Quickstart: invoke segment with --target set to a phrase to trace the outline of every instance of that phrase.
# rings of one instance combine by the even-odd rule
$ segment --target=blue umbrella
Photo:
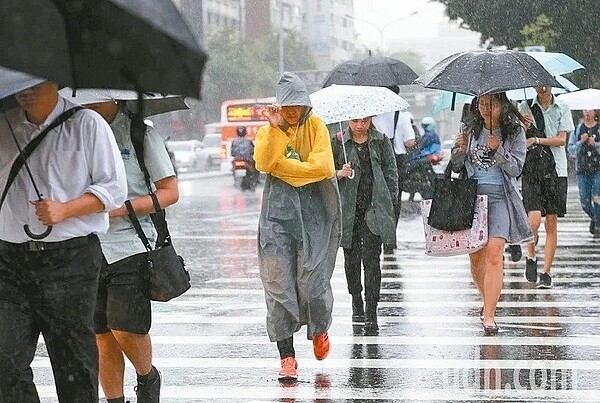
[[[543,52],[524,52],[535,59],[551,74],[555,76],[566,74],[579,69],[584,69],[585,67],[569,56],[563,53]]]

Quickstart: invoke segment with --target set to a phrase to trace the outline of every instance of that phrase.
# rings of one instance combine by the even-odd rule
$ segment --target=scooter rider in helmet
[[[233,140],[231,146],[231,156],[235,159],[243,159],[247,161],[252,163],[252,157],[254,150],[254,145],[251,139],[246,138],[247,130],[246,126],[238,126],[236,129],[236,133],[238,138]]]
[[[247,162],[247,172],[255,182],[258,178],[258,172],[256,171],[255,164],[253,157],[254,151],[254,142],[246,137],[247,133],[247,128],[244,126],[238,126],[236,129],[236,133],[238,138],[233,140],[231,146],[231,155],[234,160],[243,160]]]

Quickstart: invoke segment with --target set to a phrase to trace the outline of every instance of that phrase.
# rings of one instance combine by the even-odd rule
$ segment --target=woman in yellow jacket
[[[260,128],[255,139],[256,146],[254,156],[258,170],[267,174],[259,222],[258,249],[261,279],[264,287],[267,310],[267,330],[270,340],[277,343],[281,360],[280,380],[297,380],[297,365],[293,343],[293,335],[302,325],[307,324],[307,337],[313,341],[313,351],[316,358],[321,361],[328,355],[330,346],[327,332],[332,320],[333,296],[330,283],[341,235],[339,195],[334,177],[335,170],[328,130],[320,118],[311,114],[310,99],[305,85],[296,75],[287,72],[282,75],[277,86],[276,103],[268,106],[265,113],[270,123]]]

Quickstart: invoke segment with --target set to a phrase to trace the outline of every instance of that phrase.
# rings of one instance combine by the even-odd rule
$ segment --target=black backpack
[[[533,144],[527,151],[524,165],[522,171],[522,176],[530,178],[553,178],[557,177],[554,158],[553,154],[549,146],[538,144]],[[531,99],[528,104],[533,114],[536,124],[531,124],[529,128],[526,132],[526,138],[538,137],[539,138],[546,138],[545,131],[545,126],[543,114],[538,104],[534,105]]]

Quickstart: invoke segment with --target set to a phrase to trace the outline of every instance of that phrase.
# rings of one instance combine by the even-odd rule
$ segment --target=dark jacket
[[[365,217],[368,228],[372,233],[381,237],[384,245],[396,245],[396,227],[394,211],[394,206],[397,202],[398,192],[398,176],[394,153],[391,143],[384,135],[373,128],[370,128],[367,141],[373,172],[373,191],[370,205]],[[344,139],[348,160],[352,164],[355,174],[354,179],[344,178],[338,180],[342,209],[342,236],[341,247],[350,248],[352,243],[352,236],[355,216],[358,185],[362,172],[357,152],[348,129],[344,133]],[[341,142],[333,136],[332,145],[336,170],[341,168],[345,161]]]

